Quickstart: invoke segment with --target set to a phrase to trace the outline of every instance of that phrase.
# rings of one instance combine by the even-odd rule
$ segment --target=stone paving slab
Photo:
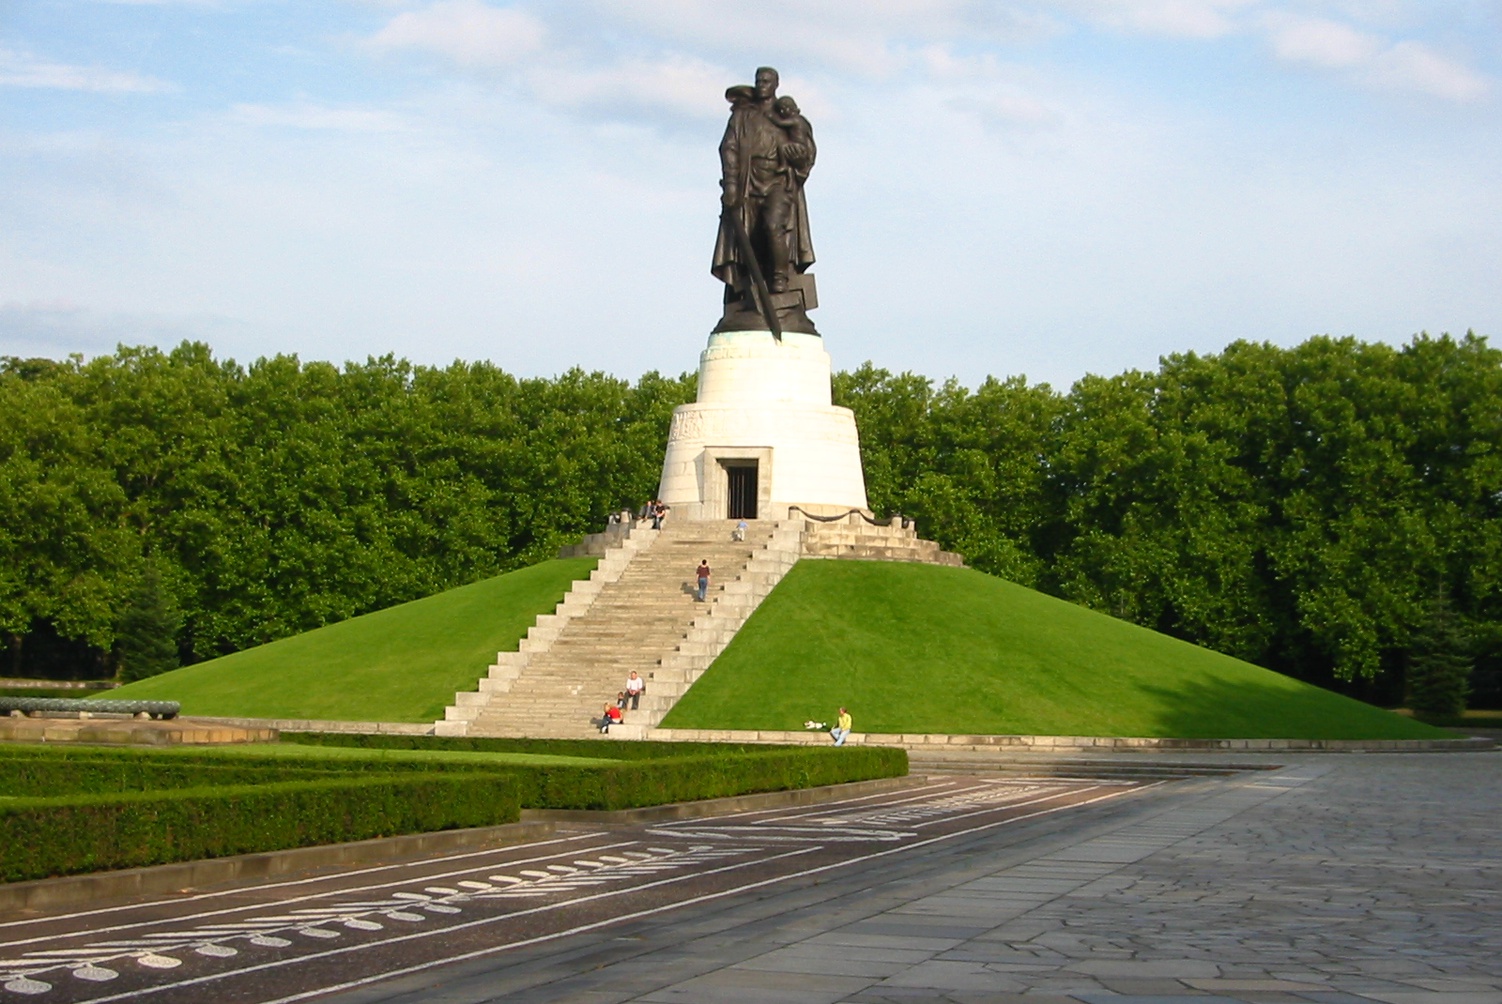
[[[634,931],[645,948],[600,970],[628,1001],[818,1001],[887,1004],[1502,1004],[1502,755],[1492,753],[1376,754],[1346,757],[1292,756],[1275,772],[1176,782],[1124,808],[1073,817],[1015,843],[990,839],[933,853],[883,873],[831,875],[819,883]],[[526,1000],[596,1001],[603,986],[580,975],[533,986]],[[454,1002],[498,998],[455,995]]]

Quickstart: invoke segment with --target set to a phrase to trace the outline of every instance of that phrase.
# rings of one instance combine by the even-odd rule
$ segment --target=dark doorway
[[[758,465],[756,461],[749,461],[726,465],[728,480],[728,498],[727,517],[731,519],[744,519],[751,520],[757,518],[758,474]]]

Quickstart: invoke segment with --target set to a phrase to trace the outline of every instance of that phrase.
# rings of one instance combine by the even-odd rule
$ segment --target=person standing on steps
[[[836,746],[843,746],[852,728],[852,718],[845,707],[840,707],[836,726],[830,732]]]
[[[697,599],[702,602],[706,599],[711,571],[707,559],[702,560],[696,571],[697,587]]]
[[[626,682],[626,689],[623,696],[622,707],[624,708],[624,699],[628,698],[630,702],[630,710],[638,710],[639,700],[645,689],[645,682],[634,669],[630,673]]]

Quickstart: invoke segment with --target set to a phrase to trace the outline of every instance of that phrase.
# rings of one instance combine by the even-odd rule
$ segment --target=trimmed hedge
[[[180,713],[180,703],[176,701],[152,701],[93,698],[19,697],[0,697],[0,712],[18,711],[24,713],[53,711],[125,714],[131,715],[148,714],[155,718],[174,718]]]
[[[42,757],[17,758],[0,756],[0,792],[7,796],[42,797],[252,784],[336,778],[342,775],[336,768],[316,767],[300,763],[292,766],[222,763],[177,763],[143,759],[113,758],[108,759],[80,758],[59,759]]]
[[[257,756],[242,749],[229,756],[212,750],[136,750],[96,748],[16,747],[0,750],[0,777],[9,757],[71,760],[80,771],[86,762],[126,761],[168,771],[181,770],[186,778],[193,769],[212,768],[285,772],[296,770],[332,771],[356,774],[499,772],[515,776],[524,808],[615,810],[768,791],[787,790],[907,774],[906,750],[882,747],[778,746],[753,745],[730,748],[713,744],[693,744],[686,750],[673,743],[623,743],[619,746],[647,746],[677,755],[600,765],[486,763],[468,757],[449,761],[408,756],[414,750],[397,745],[412,737],[351,737],[393,741],[390,745],[371,743],[371,758],[322,758],[310,747],[307,756]],[[441,739],[419,747],[425,752],[470,752],[465,746],[491,740]],[[583,752],[594,753],[605,744],[583,740]],[[356,746],[345,741],[304,745]]]
[[[516,753],[609,759],[628,761],[674,759],[708,755],[725,756],[781,750],[808,750],[822,747],[794,744],[664,741],[604,741],[592,739],[554,739],[420,736],[385,734],[330,733],[285,733],[280,737],[283,744],[344,747],[380,750]]]
[[[622,741],[605,741],[589,739],[549,739],[417,736],[385,734],[323,733],[285,733],[280,737],[283,743],[302,745],[348,747],[377,750],[417,750],[463,752],[516,753],[583,757],[629,761],[670,759],[704,755],[731,755],[743,752],[761,752],[770,749],[795,749],[804,747],[702,742]]]
[[[852,748],[779,748],[729,756],[723,755],[695,756],[588,767],[544,766],[517,768],[522,805],[534,808],[616,810],[771,791],[792,790],[878,778],[904,776],[907,772],[907,753],[902,749],[872,747]]]
[[[521,808],[615,810],[905,775],[906,751],[879,747],[728,746],[711,744],[608,744],[583,741],[436,740],[408,746],[409,737],[337,737],[371,740],[368,756],[334,758],[318,754],[317,745],[360,746],[364,742],[314,742],[297,757],[259,755],[244,748],[160,750],[0,746],[0,796],[0,861],[0,880],[15,880],[363,839],[384,835],[513,822]],[[634,756],[615,763],[541,764],[425,757],[418,752],[570,752],[597,755],[606,747],[630,749]],[[492,743],[530,743],[527,749],[485,750]]]
[[[530,808],[615,810],[776,790],[787,790],[907,774],[908,764],[906,750],[885,747],[777,746],[746,744],[646,742],[602,742],[594,740],[550,740],[311,733],[288,735],[283,739],[299,745],[351,747],[384,751],[502,752],[584,756],[621,759],[619,766],[497,765],[518,775],[523,806]]]
[[[159,770],[165,778],[191,779],[198,772],[223,770],[228,781],[237,770],[252,780],[254,771],[267,771],[267,779],[295,776],[294,771],[346,772],[352,775],[426,773],[501,773],[515,778],[522,807],[544,809],[623,809],[760,792],[797,789],[907,774],[907,758],[905,750],[879,747],[762,747],[747,752],[581,765],[497,763],[491,766],[468,758],[462,760],[402,759],[400,750],[367,759],[321,759],[313,752],[306,758],[236,756],[233,761],[210,752],[134,753],[139,762],[132,768],[75,755],[67,767],[45,768],[28,766],[23,771],[34,776],[59,776],[71,771],[108,778],[113,770],[135,770],[142,779]],[[130,757],[134,751],[101,751],[114,760]],[[0,778],[13,769],[0,752]],[[0,792],[9,793],[2,782]]]
[[[0,800],[0,879],[12,881],[350,841],[393,835],[509,823],[520,819],[515,779],[500,773],[429,773],[367,778],[361,777],[114,794]]]

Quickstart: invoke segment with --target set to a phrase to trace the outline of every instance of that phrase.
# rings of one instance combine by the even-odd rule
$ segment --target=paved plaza
[[[0,920],[0,998],[90,1004],[118,1001],[382,1004],[767,1002],[1115,1004],[1256,1002],[1302,1004],[1502,1004],[1502,752],[1195,756],[1193,765],[1154,754],[1053,762],[1029,760],[1029,771],[920,776],[904,782],[833,790],[811,805],[770,798],[729,814],[631,821],[572,816],[552,835],[502,847],[470,849],[42,912]]]
[[[507,953],[356,990],[334,998],[343,1002],[575,1001],[580,1002],[951,1002],[977,1004],[1014,1000],[1133,1004],[1195,996],[1199,1001],[1502,1004],[1502,753],[1307,756],[1279,758],[1284,769],[1178,782],[1016,827],[995,829],[807,882],[798,882],[533,949]]]

